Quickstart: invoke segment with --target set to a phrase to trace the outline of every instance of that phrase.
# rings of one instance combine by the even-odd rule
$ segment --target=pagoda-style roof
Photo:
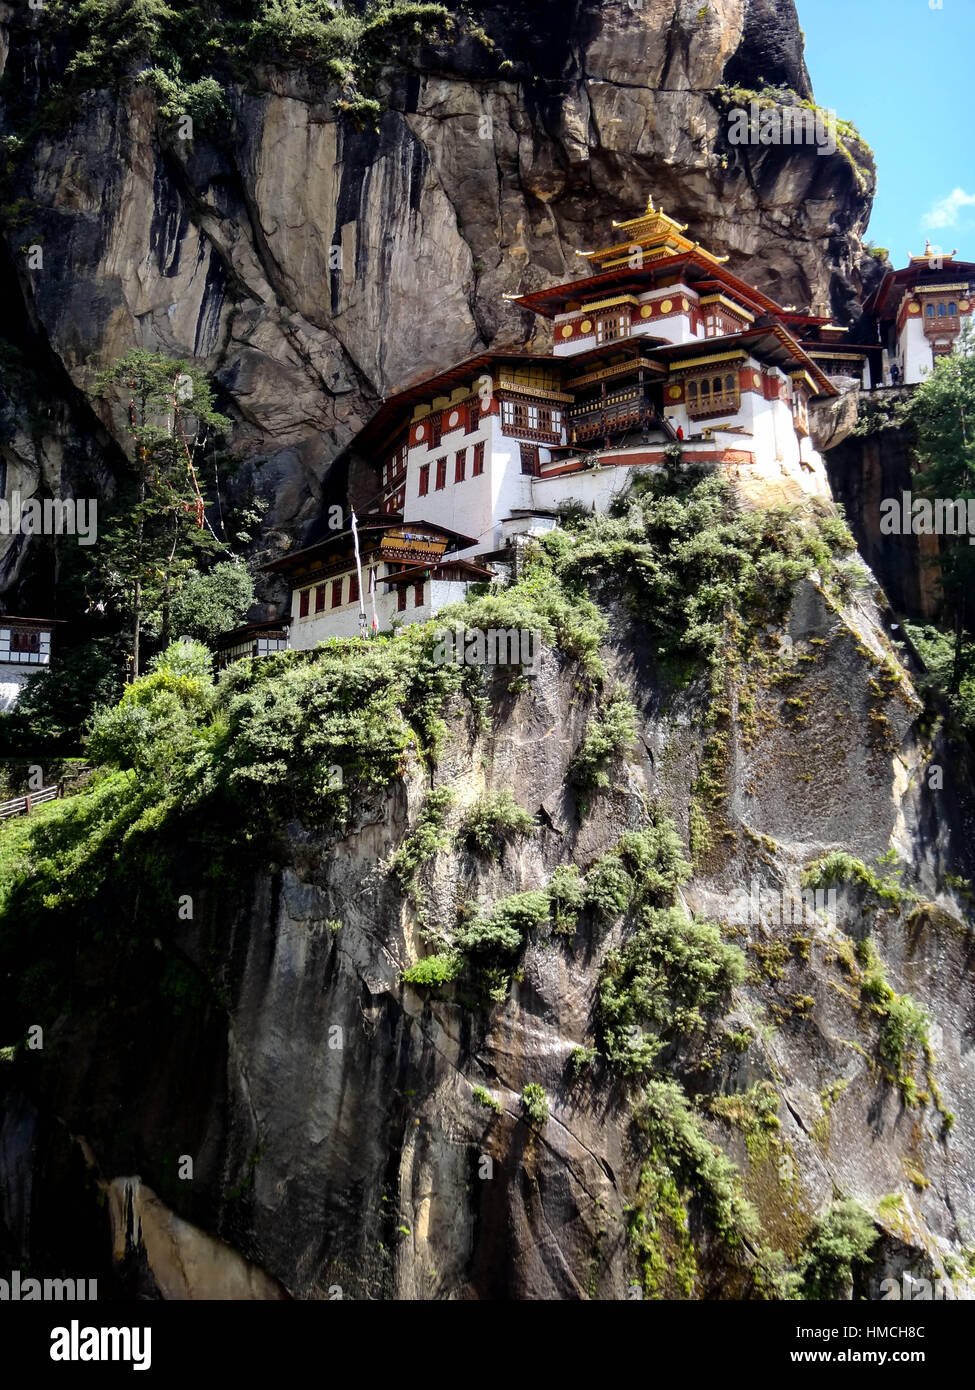
[[[437,570],[448,569],[460,571],[470,580],[491,580],[494,576],[494,572],[488,568],[463,559],[453,558],[448,555],[437,561],[412,567],[380,578],[378,582],[393,587],[418,582],[423,578],[436,577]]]
[[[288,613],[279,618],[253,622],[244,624],[232,630],[221,632],[216,639],[217,645],[220,649],[238,644],[250,637],[270,632],[279,632],[286,633],[291,621],[291,615]]]
[[[547,360],[543,355],[522,350],[501,348],[493,351],[486,351],[464,359],[434,375],[413,378],[397,392],[386,398],[356,437],[354,443],[356,450],[379,449],[402,429],[404,409],[425,403],[433,396],[449,393],[476,378],[497,363],[508,362],[537,362]]]
[[[954,260],[955,252],[938,255],[932,252],[929,243],[923,256],[911,256],[907,267],[887,273],[865,302],[864,313],[874,315],[880,322],[894,318],[904,293],[913,289],[961,283],[968,284],[975,281],[975,263]]]
[[[46,619],[3,614],[0,614],[0,626],[14,625],[27,628],[50,629],[57,625],[64,625],[67,620]]]
[[[544,317],[552,318],[561,313],[569,312],[567,305],[576,304],[613,286],[620,292],[646,293],[651,280],[666,272],[667,277],[687,275],[689,284],[700,290],[727,290],[753,312],[785,316],[786,312],[781,305],[729,271],[700,249],[693,248],[646,262],[640,267],[633,267],[626,263],[586,278],[511,297],[511,301]]]
[[[602,271],[627,264],[635,248],[639,247],[642,252],[654,259],[690,251],[696,252],[718,266],[728,257],[716,257],[685,236],[686,224],[680,224],[661,209],[655,209],[651,194],[645,212],[635,218],[611,224],[621,235],[621,239],[600,250],[577,253],[589,260]]]
[[[725,336],[694,340],[655,350],[654,355],[663,359],[673,368],[680,367],[684,359],[695,361],[720,354],[739,347],[788,371],[802,370],[808,373],[815,383],[818,395],[833,396],[839,394],[827,376],[802,347],[781,324],[766,320],[754,327],[743,332]]]

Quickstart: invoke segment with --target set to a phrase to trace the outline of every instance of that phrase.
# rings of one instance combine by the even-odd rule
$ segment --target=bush
[[[171,629],[179,636],[186,635],[212,645],[220,634],[234,628],[243,622],[249,609],[254,602],[254,584],[249,572],[242,564],[222,560],[207,573],[192,572],[174,598],[171,607]]]
[[[446,953],[427,956],[401,972],[402,982],[416,986],[438,987],[455,979],[463,967],[462,958],[454,953]]]
[[[898,908],[911,896],[902,888],[893,875],[881,878],[861,860],[844,851],[831,852],[808,867],[801,876],[802,887],[828,888],[842,882],[855,882],[884,902]]]
[[[546,1123],[549,1117],[549,1104],[547,1095],[543,1087],[536,1083],[529,1083],[524,1088],[522,1095],[523,1106],[526,1113],[535,1124],[542,1126]]]
[[[745,960],[741,950],[722,941],[718,928],[698,918],[688,919],[680,908],[674,907],[663,909],[645,908],[640,928],[620,950],[606,954],[598,984],[597,1016],[603,1040],[603,1050],[611,1065],[624,1073],[645,1070],[652,1062],[664,1038],[705,1027],[705,1013],[716,1008],[733,987],[745,980]],[[647,1036],[644,1027],[654,1031]]]
[[[853,1200],[847,1199],[833,1204],[816,1223],[806,1243],[806,1252],[800,1263],[805,1298],[815,1300],[847,1299],[851,1292],[855,1267],[865,1265],[879,1234],[870,1215]]]
[[[574,932],[579,914],[586,902],[586,893],[577,865],[557,865],[548,884],[548,893],[553,915],[553,929],[557,934],[570,935]]]
[[[530,836],[535,830],[535,821],[529,813],[517,805],[510,790],[506,789],[500,792],[485,795],[469,809],[461,824],[460,832],[469,848],[494,860],[499,858],[507,838],[513,835]]]
[[[539,928],[548,918],[549,900],[547,893],[541,890],[532,890],[505,898],[496,903],[487,919],[478,916],[458,930],[454,938],[455,945],[466,954],[492,957],[513,955],[519,950],[528,931]]]
[[[426,798],[416,825],[404,838],[400,846],[389,859],[388,867],[411,898],[416,899],[420,869],[442,848],[447,848],[451,838],[444,828],[447,814],[454,801],[453,793],[448,788],[440,788],[431,792]]]
[[[590,723],[583,740],[569,767],[570,779],[579,791],[586,793],[607,788],[610,784],[607,767],[612,760],[623,756],[631,750],[636,738],[636,712],[622,686],[618,686],[609,696],[604,706],[597,711]]]
[[[650,1178],[655,1168],[670,1173],[678,1191],[690,1185],[702,1202],[715,1234],[728,1247],[739,1248],[743,1240],[756,1241],[759,1229],[756,1213],[742,1195],[739,1176],[734,1164],[708,1141],[690,1104],[679,1085],[670,1079],[655,1079],[648,1082],[635,1120],[648,1141],[650,1164],[644,1170]]]
[[[601,856],[587,873],[585,881],[585,903],[600,919],[613,920],[628,910],[634,891],[634,881],[626,871],[618,854],[610,852]]]
[[[902,1076],[916,1054],[917,1048],[923,1048],[928,1041],[929,1014],[909,995],[895,995],[888,1004],[879,1042],[881,1055],[891,1064],[898,1076]]]
[[[483,1087],[479,1086],[474,1086],[472,1094],[474,1099],[480,1104],[490,1109],[499,1115],[503,1113],[503,1107],[499,1101],[495,1098]]]
[[[85,729],[96,709],[117,702],[125,690],[119,662],[111,641],[97,639],[71,648],[57,647],[50,668],[31,677],[23,688],[13,711],[0,715],[0,752],[15,754],[80,753]]]

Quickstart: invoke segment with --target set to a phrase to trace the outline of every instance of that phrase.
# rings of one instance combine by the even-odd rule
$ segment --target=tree
[[[917,489],[928,497],[968,502],[975,499],[975,328],[968,323],[952,355],[936,359],[932,373],[918,386],[901,411],[901,420],[914,431],[919,472],[915,475]],[[939,558],[942,588],[954,622],[955,653],[951,683],[952,692],[957,694],[964,672],[965,633],[972,633],[972,585],[975,580],[975,546],[970,546],[966,535],[951,538],[942,537]]]
[[[241,562],[220,561],[206,575],[194,570],[187,576],[182,588],[173,599],[171,614],[172,629],[179,637],[184,635],[212,645],[218,635],[242,622],[254,600],[254,584],[250,573]]]
[[[106,396],[113,395],[125,408],[132,453],[133,478],[122,506],[99,541],[99,571],[107,599],[128,616],[131,633],[130,674],[133,681],[140,675],[140,648],[144,627],[157,631],[165,647],[171,635],[171,603],[181,581],[203,557],[226,549],[205,524],[204,502],[197,482],[196,461],[211,436],[231,423],[215,409],[208,380],[198,368],[140,348],[130,352],[96,378],[97,391]]]

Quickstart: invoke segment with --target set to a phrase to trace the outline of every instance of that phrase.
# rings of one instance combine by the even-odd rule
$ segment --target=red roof
[[[781,316],[786,312],[778,303],[697,251],[691,250],[648,262],[641,268],[619,267],[582,280],[564,283],[520,296],[514,302],[548,317],[560,311],[552,308],[552,300],[577,300],[583,295],[602,289],[611,284],[630,282],[645,293],[649,274],[664,270],[672,273],[689,265],[704,271],[713,283],[734,290],[737,295],[763,310]]]

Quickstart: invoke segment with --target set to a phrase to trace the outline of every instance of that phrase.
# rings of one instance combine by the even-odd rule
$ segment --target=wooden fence
[[[4,802],[0,802],[0,821],[10,817],[22,814],[30,814],[35,807],[46,802],[56,799],[62,795],[62,784],[56,784]]]

